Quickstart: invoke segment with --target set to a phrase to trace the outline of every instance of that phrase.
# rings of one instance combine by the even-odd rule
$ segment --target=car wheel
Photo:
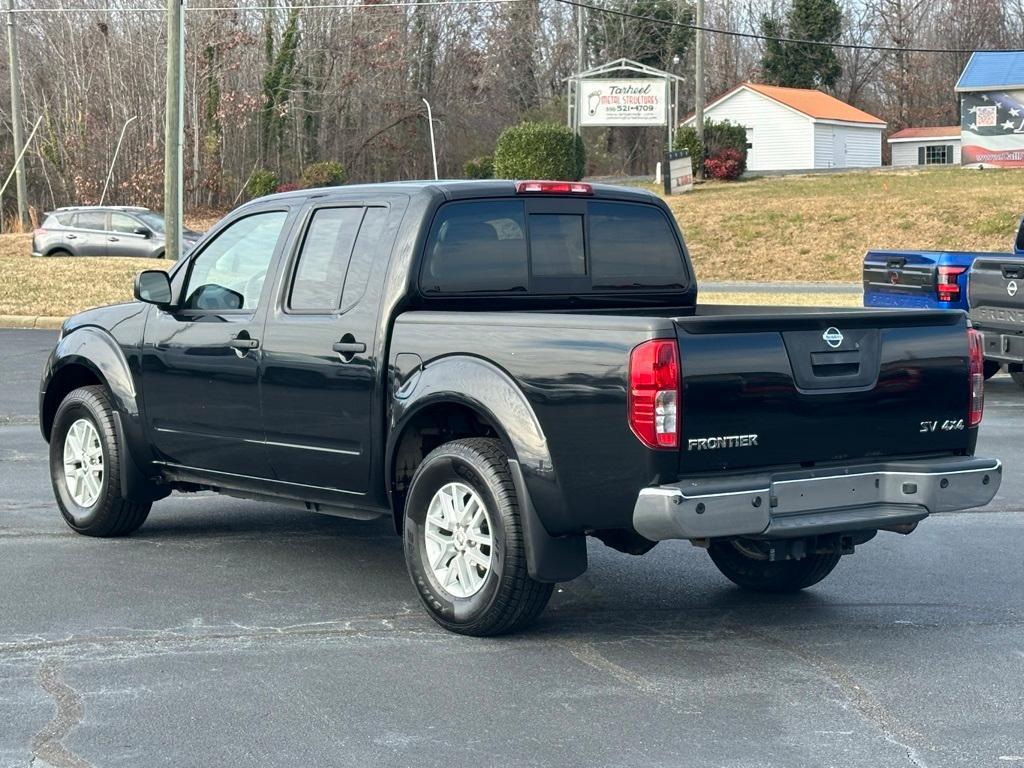
[[[406,562],[411,579],[431,617],[444,628],[457,633],[476,636],[492,636],[520,629],[540,615],[552,594],[553,584],[536,581],[528,575],[519,503],[505,453],[499,440],[472,437],[447,443],[432,451],[417,468],[406,498],[403,536]]]
[[[155,254],[154,258],[159,259],[165,259],[166,257],[166,252],[162,250]]]
[[[70,251],[63,249],[55,249],[46,254],[46,258],[64,258],[74,256]]]
[[[753,591],[769,593],[788,593],[798,591],[818,583],[831,573],[838,563],[841,555],[837,553],[821,554],[810,554],[799,560],[770,561],[766,542],[750,540],[720,540],[712,542],[708,550],[711,559],[721,573],[738,586]]]
[[[1002,364],[996,361],[986,360],[984,363],[983,371],[985,380],[989,379],[998,374],[1002,367]]]
[[[120,458],[123,447],[119,445],[110,400],[101,386],[88,386],[74,390],[65,397],[56,413],[50,441],[49,459],[51,479],[60,511],[66,523],[77,532],[88,536],[110,537],[128,534],[138,529],[146,519],[152,505],[133,502],[121,497]]]

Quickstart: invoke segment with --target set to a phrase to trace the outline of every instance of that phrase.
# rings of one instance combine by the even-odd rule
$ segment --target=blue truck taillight
[[[959,302],[961,294],[961,289],[958,281],[960,276],[968,269],[966,267],[954,266],[945,266],[939,265],[938,270],[937,293],[938,301],[949,302]]]

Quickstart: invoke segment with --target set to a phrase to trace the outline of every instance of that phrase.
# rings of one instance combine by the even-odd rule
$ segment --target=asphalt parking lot
[[[799,596],[769,597],[744,595],[718,574],[702,551],[680,542],[663,543],[642,559],[591,544],[589,573],[560,587],[540,622],[528,633],[496,640],[466,639],[442,632],[423,613],[405,572],[399,541],[386,521],[361,523],[210,495],[174,496],[156,505],[146,525],[129,539],[102,541],[77,536],[63,525],[52,498],[43,443],[34,419],[38,374],[55,335],[44,331],[0,331],[0,766],[268,766],[272,765],[489,766],[1024,766],[1024,394],[1005,375],[992,380],[978,453],[1002,458],[1006,468],[1001,494],[987,511],[931,518],[909,537],[884,533],[845,559],[827,581]]]

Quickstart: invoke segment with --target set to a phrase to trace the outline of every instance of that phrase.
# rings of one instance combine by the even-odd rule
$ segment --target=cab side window
[[[263,284],[288,214],[284,211],[271,211],[251,215],[234,222],[216,236],[193,261],[184,293],[183,308],[197,310],[253,310],[257,307]]]
[[[106,214],[103,212],[89,211],[76,214],[74,224],[76,228],[89,230],[102,231],[106,231]]]
[[[311,219],[301,249],[296,267],[288,304],[289,310],[331,312],[339,309],[352,251],[364,212],[362,207],[326,208],[316,210]]]

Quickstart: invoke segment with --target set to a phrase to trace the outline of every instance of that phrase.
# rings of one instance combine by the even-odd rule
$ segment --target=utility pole
[[[14,12],[13,0],[5,0],[7,13],[7,32],[8,40],[12,123],[14,154],[16,158],[16,182],[18,219],[22,232],[28,228],[28,211],[26,182],[24,170],[23,149],[24,144],[20,82],[18,42],[14,22]]]
[[[704,86],[704,14],[705,0],[697,0],[696,15],[695,64],[695,125],[697,136],[702,145],[704,140],[704,105],[705,101]],[[703,163],[699,163],[698,167],[694,169],[697,179],[703,179]]]
[[[586,67],[585,56],[585,9],[580,5],[576,5],[577,19],[577,72],[584,72]]]
[[[184,76],[183,43],[184,31],[183,6],[185,0],[167,0],[167,28],[165,130],[165,182],[164,186],[165,256],[177,260],[181,254],[183,165],[182,159],[183,109],[184,96],[183,92]]]
[[[427,109],[430,142],[433,165],[434,180],[439,180],[436,148],[434,134],[432,114],[432,109],[430,104],[426,98],[421,98]]]

